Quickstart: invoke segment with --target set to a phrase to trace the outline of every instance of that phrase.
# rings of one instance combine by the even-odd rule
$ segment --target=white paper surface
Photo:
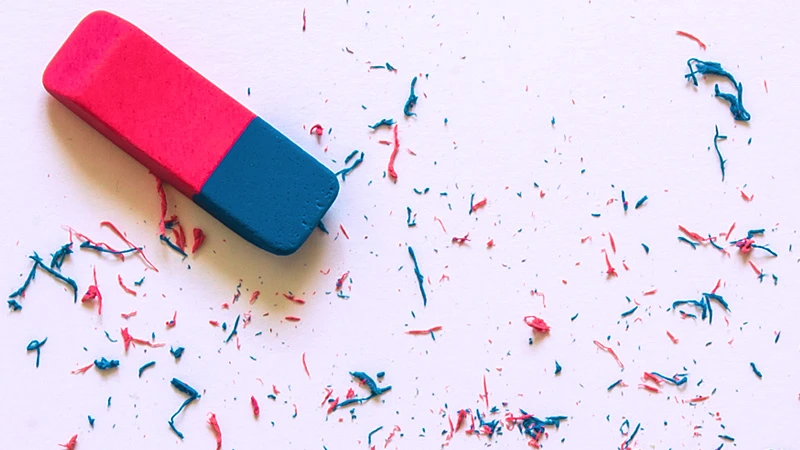
[[[5,214],[1,286],[10,294],[24,282],[34,250],[45,258],[69,240],[66,224],[95,239],[122,246],[99,222],[110,219],[146,250],[160,272],[147,271],[136,256],[120,261],[80,249],[61,269],[76,280],[83,295],[95,266],[104,310],[73,304],[69,291],[40,271],[22,301],[23,311],[0,313],[3,442],[10,448],[54,448],[78,433],[78,448],[215,448],[206,413],[216,413],[226,449],[268,448],[339,449],[368,448],[367,433],[381,425],[372,442],[380,449],[395,424],[402,429],[386,448],[440,448],[459,409],[484,410],[483,377],[500,421],[506,411],[569,417],[539,442],[546,448],[620,448],[622,421],[643,426],[630,448],[797,448],[794,428],[799,412],[796,258],[798,164],[792,136],[798,93],[797,6],[790,2],[419,2],[351,2],[6,2],[2,16],[0,129],[5,140],[0,173]],[[139,26],[204,75],[337,172],[353,148],[366,153],[364,163],[349,175],[324,222],[332,234],[315,233],[295,256],[275,257],[251,246],[168,186],[169,208],[187,229],[201,227],[209,237],[200,252],[183,261],[158,240],[159,204],[152,175],[45,93],[40,81],[45,65],[81,18],[95,9],[108,9]],[[751,123],[734,122],[725,103],[713,97],[715,79],[694,88],[684,78],[690,57],[720,62],[742,82]],[[708,245],[695,249],[677,240],[679,224],[704,235],[725,233],[735,221],[734,240],[759,227],[777,259],[755,248],[748,258],[768,275],[761,283],[735,246],[729,259]],[[349,388],[364,393],[348,372],[387,372],[382,384],[393,386],[380,400],[326,414],[325,387],[343,399]],[[669,307],[675,299],[698,299],[720,279],[731,313],[716,308],[713,323],[683,319]],[[490,438],[457,433],[451,448],[526,448],[526,439],[514,430]],[[366,128],[384,117],[399,121],[398,182],[385,178],[392,131]],[[168,383],[175,376],[203,394],[175,420],[186,439],[181,443],[166,423],[185,397]],[[689,374],[683,388],[665,385],[659,395],[638,388],[644,371]],[[253,320],[239,331],[240,348],[208,320],[231,323],[247,312]],[[166,348],[122,350],[121,327],[134,336],[166,343]],[[116,372],[69,373],[101,356],[121,360]],[[530,346],[526,315],[542,316],[553,329]],[[402,111],[412,77],[418,75],[416,117],[405,118]],[[415,248],[429,301],[424,308],[407,250]],[[715,125],[729,138],[719,146],[727,162],[724,183],[712,145]],[[128,285],[145,276],[137,298],[124,293],[116,282],[119,273]],[[38,370],[26,344],[47,337]],[[624,372],[593,340],[612,346],[626,366]],[[705,52],[675,30],[693,32],[709,46]],[[442,325],[435,339],[404,332]],[[349,273],[342,300],[334,292],[336,279]],[[604,248],[620,275],[605,276]],[[327,130],[318,142],[307,129],[318,122]],[[487,206],[468,215],[471,193]],[[177,363],[168,352],[169,345],[187,348]],[[259,400],[262,415],[254,420],[249,396]],[[290,291],[308,303],[299,306],[283,298]],[[631,207],[625,215],[619,200],[623,188]],[[137,377],[138,367],[153,359],[157,365]],[[368,67],[389,61],[398,73]],[[406,207],[416,215],[416,227],[406,225]],[[714,393],[708,401],[690,405],[688,399]],[[626,296],[642,305],[629,317],[619,316],[634,306]],[[630,387],[605,390],[621,377]],[[755,361],[764,378],[756,378],[748,363]],[[645,194],[650,198],[640,210],[632,205]],[[262,294],[253,306],[247,302],[255,289]],[[240,279],[242,297],[230,304]],[[451,242],[469,233],[466,246]],[[165,328],[176,310],[177,327]],[[616,253],[611,252],[608,233],[615,237]],[[305,7],[308,30],[300,30]],[[556,359],[564,370],[553,375]]]

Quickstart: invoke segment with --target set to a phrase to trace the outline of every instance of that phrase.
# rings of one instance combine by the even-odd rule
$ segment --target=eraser
[[[83,19],[48,64],[43,76],[44,87],[55,98],[164,181],[172,185],[242,237],[260,248],[279,255],[291,254],[303,244],[335,200],[339,189],[338,180],[332,172],[293,142],[198,73],[137,27],[107,11],[95,11]]]

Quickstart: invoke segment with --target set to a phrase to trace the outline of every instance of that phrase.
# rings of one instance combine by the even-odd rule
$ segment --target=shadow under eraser
[[[285,136],[221,90],[142,31],[123,19],[105,11],[95,11],[83,19],[48,64],[43,76],[44,87],[51,95],[166,182],[172,185],[249,242],[274,254],[285,255],[295,252],[305,241],[335,200],[339,190],[338,180],[331,171]]]

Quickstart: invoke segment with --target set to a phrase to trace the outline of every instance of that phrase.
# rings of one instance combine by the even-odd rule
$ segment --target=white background
[[[20,312],[0,313],[0,428],[8,448],[53,448],[78,433],[78,449],[215,447],[205,416],[214,411],[223,430],[223,448],[365,449],[368,431],[384,426],[374,437],[380,449],[394,424],[403,429],[388,448],[440,448],[449,415],[462,408],[485,409],[481,395],[485,375],[491,404],[517,413],[520,407],[538,416],[565,415],[570,418],[541,441],[548,448],[620,448],[622,420],[643,424],[633,448],[716,448],[727,433],[739,448],[798,448],[795,431],[799,410],[796,258],[789,250],[798,228],[796,126],[800,68],[797,27],[798,6],[791,2],[589,2],[421,1],[193,2],[5,2],[0,20],[0,134],[4,221],[0,285],[10,294],[24,281],[33,250],[46,257],[67,241],[66,224],[98,240],[120,243],[99,221],[112,220],[146,251],[161,272],[146,271],[138,257],[122,261],[78,250],[62,268],[85,291],[95,265],[105,311],[73,304],[70,292],[41,272],[29,289]],[[279,258],[252,247],[168,186],[169,207],[187,228],[201,227],[209,237],[200,252],[184,261],[157,240],[159,207],[152,175],[47,95],[40,83],[43,68],[80,19],[94,9],[109,9],[135,24],[336,171],[353,148],[366,152],[364,163],[348,177],[325,221],[331,235],[316,231],[296,255]],[[768,230],[758,241],[778,251],[778,259],[756,249],[750,259],[780,282],[760,281],[734,247],[730,259],[708,246],[696,249],[677,241],[679,223],[701,234],[725,232],[736,221],[735,239],[756,227]],[[712,79],[695,88],[683,79],[690,56],[720,62],[742,82],[751,124],[734,123],[726,104],[714,98]],[[353,371],[385,372],[392,390],[376,401],[328,415],[321,403],[326,385],[344,399]],[[721,278],[732,313],[716,311],[714,323],[686,320],[668,309],[675,299],[699,298]],[[365,125],[390,117],[400,121],[396,184],[383,177],[391,148],[376,141],[393,139],[388,128],[372,133]],[[456,434],[452,448],[527,448],[515,430],[492,439]],[[643,371],[684,372],[690,382],[652,395],[638,388]],[[168,383],[173,376],[188,382],[204,395],[177,419],[183,443],[168,429],[167,420],[185,398]],[[124,350],[102,333],[118,339],[121,326],[140,337],[167,343],[167,348]],[[229,323],[250,310],[253,322],[239,331],[241,350],[208,320]],[[122,361],[116,372],[70,375],[70,371],[102,356]],[[553,330],[530,346],[524,315],[544,317]],[[406,246],[415,248],[429,298],[424,309]],[[417,117],[401,116],[412,77],[419,74]],[[724,183],[712,146],[715,124],[729,139],[719,145],[728,162]],[[618,251],[609,255],[621,276],[607,279],[603,254],[611,231]],[[137,298],[124,293],[115,280],[120,273],[128,285],[145,275]],[[24,346],[46,336],[39,369]],[[611,344],[627,367],[622,371],[592,340]],[[646,206],[623,214],[620,188],[631,204],[648,194]],[[349,270],[345,300],[332,293],[337,277]],[[403,332],[443,325],[435,340]],[[306,129],[317,122],[333,130],[318,142]],[[709,46],[706,52],[674,31],[693,32]],[[468,216],[470,194],[489,205]],[[254,394],[261,405],[261,418],[254,419],[248,402]],[[177,364],[167,351],[169,345],[187,347]],[[630,387],[607,392],[605,387],[621,377]],[[683,401],[715,391],[712,398],[695,406]],[[289,291],[308,301],[302,307],[283,299]],[[625,295],[642,304],[625,320],[619,315],[632,307]],[[242,298],[223,310],[242,279]],[[416,228],[406,226],[406,206],[416,213]],[[138,378],[136,369],[151,359],[158,363]],[[367,69],[389,61],[398,72]],[[450,240],[468,233],[471,241],[460,247]],[[254,289],[263,293],[254,306],[246,303]],[[275,402],[266,398],[274,383],[280,392]],[[752,360],[764,374],[759,380],[749,367]],[[287,314],[303,318],[298,324],[282,320]],[[301,32],[303,7],[307,12],[307,32]],[[126,321],[119,314],[133,310],[139,315]],[[546,293],[546,307],[530,290]],[[164,325],[178,311],[176,328]],[[301,366],[305,352],[311,378]],[[740,198],[742,186],[754,201]],[[564,369],[554,377],[555,359]],[[681,339],[673,345],[665,330]]]

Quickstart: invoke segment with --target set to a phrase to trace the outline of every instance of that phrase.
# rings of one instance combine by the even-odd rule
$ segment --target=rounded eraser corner
[[[49,93],[60,100],[80,93],[81,87],[90,76],[92,70],[100,64],[109,47],[114,45],[125,29],[136,29],[132,25],[123,19],[107,11],[99,10],[90,13],[81,20],[55,54],[44,70],[42,77],[42,84]]]

